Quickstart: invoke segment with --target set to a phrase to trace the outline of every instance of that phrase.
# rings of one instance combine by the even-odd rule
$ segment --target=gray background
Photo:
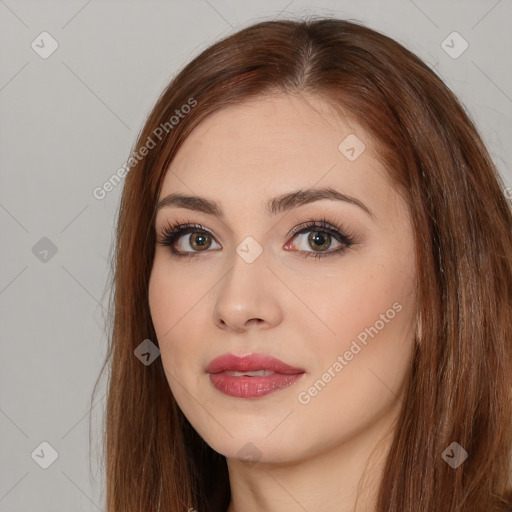
[[[104,313],[108,298],[106,286],[114,224],[122,183],[100,201],[92,193],[124,164],[146,117],[163,88],[179,68],[215,40],[256,21],[307,14],[331,15],[360,21],[395,38],[430,64],[462,101],[476,123],[508,187],[512,187],[512,107],[511,36],[512,4],[511,0],[447,1],[408,0],[380,1],[236,1],[232,0],[146,1],[44,1],[0,0],[0,160],[1,164],[0,217],[2,240],[0,279],[0,311],[2,338],[0,364],[0,512],[103,511],[104,490],[99,453],[99,427],[104,408],[105,382],[97,391],[93,405],[91,455],[89,459],[89,411],[91,395],[106,349]],[[454,59],[440,44],[455,30],[470,44],[466,51]],[[47,51],[50,41],[38,36],[46,30],[60,46],[45,60],[31,46],[33,40]],[[35,462],[50,458],[49,448],[38,446],[46,440],[59,456],[46,470]],[[461,39],[454,39],[452,52],[461,49]]]

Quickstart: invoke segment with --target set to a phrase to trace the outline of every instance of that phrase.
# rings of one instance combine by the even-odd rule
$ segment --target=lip
[[[264,354],[251,354],[246,356],[240,357],[233,354],[224,354],[212,360],[206,368],[206,373],[215,374],[227,371],[235,371],[244,372],[262,370],[269,370],[279,374],[290,375],[304,373],[305,369],[293,367],[280,360]]]
[[[278,359],[262,354],[253,354],[241,357],[231,354],[225,354],[214,359],[207,365],[206,370],[214,387],[221,392],[229,396],[248,399],[253,398],[258,398],[288,387],[296,383],[305,373],[304,369],[291,366]],[[264,370],[275,372],[271,375],[259,376],[234,376],[225,372],[246,372]]]

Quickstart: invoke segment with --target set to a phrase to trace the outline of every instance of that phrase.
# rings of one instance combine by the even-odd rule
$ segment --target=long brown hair
[[[512,413],[512,215],[500,177],[476,129],[456,97],[420,59],[392,39],[359,24],[330,18],[268,21],[245,28],[206,49],[177,74],[156,103],[136,143],[134,154],[145,156],[135,159],[125,179],[119,211],[111,287],[112,329],[104,368],[110,367],[104,438],[107,512],[131,512],[226,511],[230,497],[226,458],[212,450],[197,434],[174,401],[159,357],[147,367],[133,353],[145,338],[158,345],[148,306],[148,284],[155,250],[154,211],[165,172],[183,141],[208,114],[229,105],[272,92],[315,94],[346,113],[372,135],[390,179],[407,202],[415,232],[418,295],[417,312],[421,327],[412,359],[406,393],[380,487],[376,512],[512,511],[511,471]],[[455,441],[470,455],[456,470],[446,463],[441,455]],[[141,152],[151,138],[156,147]]]

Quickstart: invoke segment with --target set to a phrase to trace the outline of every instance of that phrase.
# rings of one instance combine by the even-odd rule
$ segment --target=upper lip
[[[295,374],[304,373],[304,369],[293,367],[285,363],[280,360],[264,354],[253,354],[241,357],[231,354],[224,354],[212,360],[206,368],[206,373],[220,373],[226,371],[234,371],[245,372],[261,370],[268,370],[283,374]]]

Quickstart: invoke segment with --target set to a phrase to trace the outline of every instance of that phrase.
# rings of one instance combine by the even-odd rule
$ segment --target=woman
[[[511,470],[512,420],[512,214],[499,176],[475,128],[454,95],[424,63],[392,39],[360,25],[335,19],[259,22],[211,46],[186,66],[162,94],[140,134],[125,182],[119,214],[115,258],[113,328],[106,364],[111,364],[105,435],[107,511],[209,511],[216,512],[322,510],[369,512],[512,511]]]

